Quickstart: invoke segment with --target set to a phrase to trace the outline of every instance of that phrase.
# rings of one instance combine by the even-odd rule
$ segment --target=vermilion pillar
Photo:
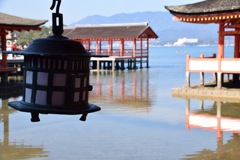
[[[239,58],[239,49],[240,49],[239,45],[239,41],[240,39],[238,34],[236,34],[234,38],[235,38],[234,47],[234,58]],[[238,84],[239,82],[239,74],[233,74],[233,82],[234,84]],[[234,30],[239,31],[239,29],[237,28]]]
[[[112,50],[112,40],[110,38],[108,41],[108,56],[111,56]]]
[[[6,51],[6,47],[7,49],[6,44],[6,34],[7,34],[5,29],[2,29],[0,33],[2,46],[2,51]],[[7,55],[6,54],[2,54],[2,58],[1,65],[3,67],[7,67]]]
[[[219,33],[218,48],[218,66],[217,81],[217,88],[221,88],[222,86],[222,79],[221,64],[221,60],[224,56],[224,23],[222,23],[224,22],[220,23],[219,28]]]
[[[124,56],[124,39],[122,37],[121,39],[120,42],[121,40],[120,49],[120,56]]]
[[[149,39],[147,37],[147,45],[146,43],[147,47],[147,66],[145,67],[149,68]]]
[[[98,55],[98,49],[99,51],[98,46],[98,40],[96,40],[96,55]]]

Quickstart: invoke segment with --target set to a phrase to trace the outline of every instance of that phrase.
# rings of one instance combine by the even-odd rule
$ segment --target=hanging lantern
[[[39,114],[67,114],[71,115],[78,114],[82,114],[80,120],[85,121],[87,114],[93,112],[101,110],[98,106],[88,103],[88,92],[92,90],[92,86],[89,85],[90,61],[90,56],[80,42],[72,40],[62,36],[63,30],[63,21],[62,14],[59,13],[59,8],[62,0],[54,0],[51,9],[54,8],[56,1],[58,1],[57,8],[57,13],[53,13],[53,31],[54,35],[46,38],[38,39],[34,40],[30,46],[26,50],[13,53],[23,55],[24,55],[24,69],[23,100],[21,101],[9,102],[9,106],[20,111],[30,112],[32,116],[31,121],[34,122],[40,121]]]

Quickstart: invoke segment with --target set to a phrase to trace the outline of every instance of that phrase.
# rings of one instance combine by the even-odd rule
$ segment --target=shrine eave
[[[206,0],[201,2],[190,4],[175,6],[165,6],[165,8],[179,20],[181,21],[195,23],[217,23],[224,20],[238,19],[240,14],[240,0]]]
[[[29,29],[35,30],[39,30],[41,25],[45,24],[48,21],[46,20],[41,20],[31,19],[15,16],[3,13],[0,12],[0,29],[9,30],[9,31],[16,30],[20,31],[23,30],[31,30]]]
[[[239,20],[240,18],[240,11],[236,12],[232,12],[222,13],[211,14],[195,15],[185,15],[171,12],[169,12],[175,16],[174,19],[179,21],[191,23],[201,23],[205,24],[210,23],[219,23],[223,21],[224,21]]]

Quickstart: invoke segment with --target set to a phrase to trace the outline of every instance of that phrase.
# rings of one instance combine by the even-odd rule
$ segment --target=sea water
[[[172,88],[185,86],[185,70],[186,56],[188,53],[192,57],[199,57],[201,53],[207,56],[212,56],[213,53],[217,53],[217,46],[200,47],[194,46],[189,47],[155,47],[150,48],[150,53],[149,68],[133,70],[91,72],[90,77],[90,83],[93,87],[93,91],[89,92],[89,102],[101,107],[101,111],[89,114],[87,118],[86,122],[79,121],[80,115],[71,116],[67,115],[40,115],[41,122],[37,123],[30,122],[30,114],[17,111],[6,107],[8,101],[22,98],[18,97],[2,100],[2,104],[0,129],[0,159],[20,159],[43,160],[74,160],[78,159],[91,160],[148,160],[207,159],[225,159],[227,155],[237,159],[239,154],[239,140],[238,135],[228,131],[224,131],[220,140],[216,127],[212,129],[206,127],[196,126],[189,127],[189,118],[187,108],[195,111],[199,110],[200,101],[196,99],[190,100],[190,106],[187,107],[187,99],[177,98],[172,96]],[[207,110],[214,108],[214,102],[210,101],[204,101],[204,109]],[[191,83],[199,84],[199,74],[193,74]],[[233,55],[233,47],[226,47],[225,54],[230,57]],[[211,80],[211,74],[205,78]]]

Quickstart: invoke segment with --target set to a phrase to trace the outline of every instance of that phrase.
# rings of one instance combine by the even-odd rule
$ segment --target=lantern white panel
[[[27,71],[26,74],[26,83],[28,84],[32,84],[33,78],[33,72],[31,71]]]
[[[53,79],[53,85],[56,86],[62,86],[62,87],[66,86],[66,74],[56,74],[55,72]]]
[[[44,72],[38,72],[37,75],[37,85],[41,85],[46,86],[48,85],[48,73]]]
[[[81,86],[81,79],[79,78],[75,78],[75,88],[80,88]]]
[[[47,92],[46,91],[38,90],[37,89],[36,94],[35,104],[44,105],[46,105],[47,99]]]
[[[31,101],[32,90],[28,88],[26,88],[25,91],[25,102],[30,103]]]
[[[51,101],[53,106],[63,106],[64,105],[65,93],[63,92],[54,91],[53,93],[52,91],[52,101]]]
[[[74,102],[79,102],[80,100],[80,92],[74,92]]]

